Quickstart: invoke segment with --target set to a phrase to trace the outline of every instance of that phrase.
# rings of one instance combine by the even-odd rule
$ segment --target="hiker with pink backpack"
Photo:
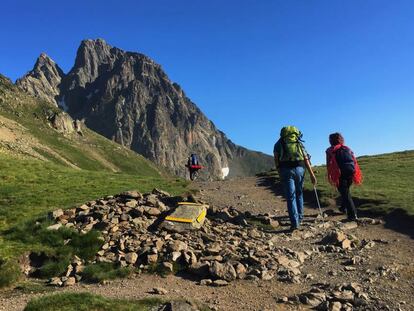
[[[347,214],[347,219],[352,221],[357,219],[357,212],[350,192],[350,188],[352,184],[360,185],[362,182],[362,174],[357,161],[351,149],[344,145],[344,137],[338,132],[329,135],[329,141],[331,146],[326,150],[326,162],[329,182],[340,191],[342,203],[340,210]]]

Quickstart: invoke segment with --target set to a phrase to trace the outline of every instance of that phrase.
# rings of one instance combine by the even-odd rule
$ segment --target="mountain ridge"
[[[206,176],[215,177],[224,177],[223,173],[230,166],[230,176],[240,176],[251,175],[269,169],[273,164],[272,157],[259,152],[251,151],[235,144],[207,118],[197,106],[186,95],[180,86],[170,80],[159,64],[143,54],[125,51],[109,45],[102,39],[82,41],[76,55],[75,63],[72,69],[60,79],[58,95],[44,86],[56,85],[57,77],[52,75],[36,75],[34,69],[16,83],[19,87],[31,85],[23,90],[35,95],[49,92],[49,100],[53,99],[55,104],[63,108],[75,119],[82,119],[87,127],[116,142],[133,150],[178,175],[184,176],[186,159],[190,153],[197,153],[201,161],[206,167]],[[49,82],[41,79],[54,78]],[[37,83],[31,82],[41,80]],[[48,67],[48,71],[53,71]]]

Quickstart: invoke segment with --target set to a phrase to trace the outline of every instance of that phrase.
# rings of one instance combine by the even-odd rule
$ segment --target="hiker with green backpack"
[[[305,171],[305,167],[308,171],[313,185],[316,185],[316,178],[314,173],[311,168],[310,162],[310,158],[303,144],[302,137],[302,133],[294,126],[284,126],[280,132],[280,137],[274,146],[274,156],[275,164],[282,182],[284,188],[287,204],[288,212],[291,224],[290,228],[292,231],[298,228],[300,225],[304,215],[303,200],[303,190]]]

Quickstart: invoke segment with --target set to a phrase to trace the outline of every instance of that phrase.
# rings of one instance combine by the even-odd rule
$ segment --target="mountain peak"
[[[41,70],[39,71],[51,70],[55,69],[60,71],[62,76],[63,72],[59,67],[46,53],[42,52],[37,59],[33,69],[32,71],[36,71]]]
[[[49,102],[57,106],[56,99],[59,93],[58,87],[61,81],[65,74],[60,68],[47,54],[42,52],[37,59],[33,69],[20,79],[16,80],[16,85],[25,91],[33,95]]]
[[[42,52],[38,58],[38,59],[42,59],[47,60],[51,58],[44,52]]]
[[[102,39],[88,39],[82,41],[77,51],[77,53],[74,66],[70,72],[68,76],[77,75],[81,78],[79,82],[83,85],[93,82],[100,74],[102,72],[101,67],[103,65],[112,63],[116,53],[116,49],[106,43],[106,41]]]
[[[44,52],[42,52],[38,58],[39,59],[43,59],[47,60],[50,59],[51,61],[51,58]]]
[[[78,49],[78,54],[80,53],[84,53],[87,51],[95,51],[98,53],[105,53],[109,52],[112,47],[103,39],[97,38],[99,39],[88,39],[82,40],[80,45]]]
[[[107,45],[109,46],[105,40],[101,38],[96,38],[98,39],[85,39],[81,41],[81,44],[95,46],[93,45],[99,46],[103,46]]]

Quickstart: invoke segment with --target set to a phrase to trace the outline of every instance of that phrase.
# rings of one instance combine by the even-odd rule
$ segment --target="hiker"
[[[329,142],[331,146],[326,151],[326,160],[328,176],[328,179],[331,184],[337,188],[340,193],[342,204],[340,208],[342,212],[347,214],[347,219],[352,221],[357,219],[357,213],[350,191],[350,186],[354,183],[358,185],[362,183],[362,175],[357,161],[351,149],[344,145],[344,137],[339,133],[333,133],[329,135]]]
[[[199,171],[202,167],[199,163],[198,156],[194,153],[189,156],[186,166],[187,167],[189,171],[190,179],[193,180],[197,177],[198,173],[198,169]]]
[[[284,188],[289,216],[291,225],[290,230],[296,230],[300,225],[304,215],[303,202],[303,190],[305,171],[305,167],[308,171],[313,185],[316,185],[316,178],[314,173],[311,168],[310,161],[310,157],[306,151],[301,140],[302,134],[295,126],[286,126],[281,129],[279,139],[274,146],[274,156],[275,164],[282,182]]]

